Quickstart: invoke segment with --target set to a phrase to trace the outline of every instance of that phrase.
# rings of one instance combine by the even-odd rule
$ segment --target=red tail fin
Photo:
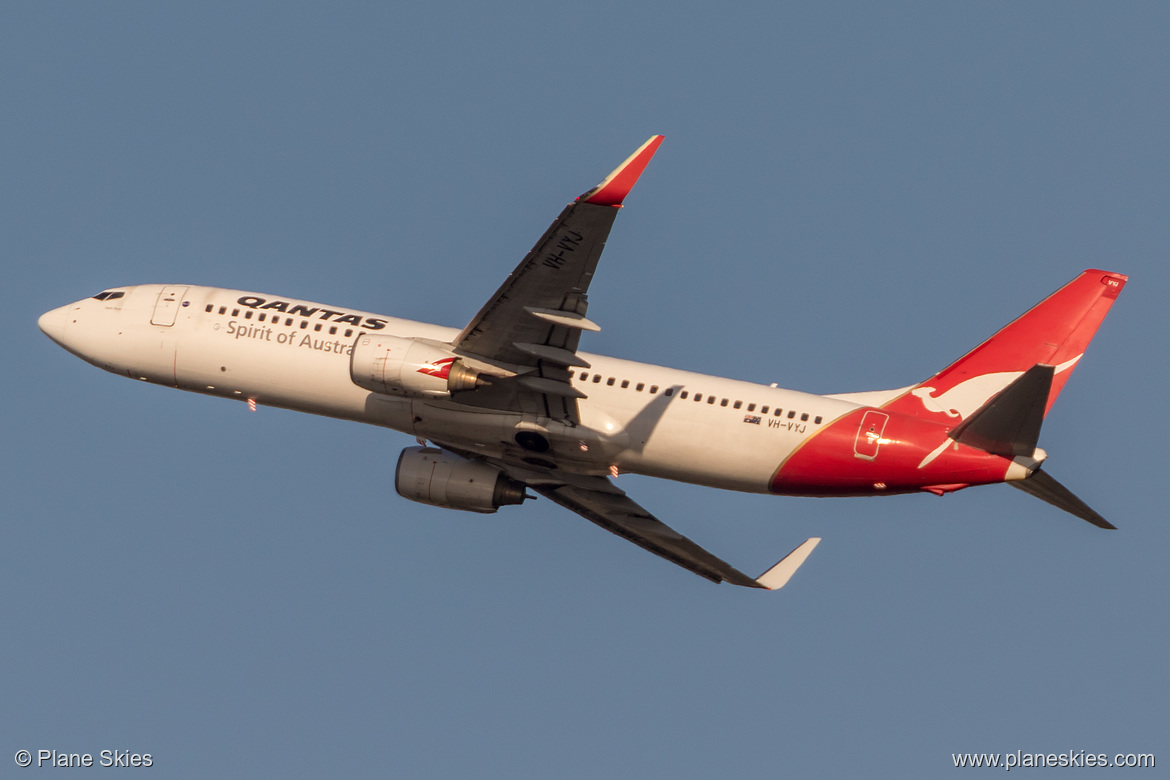
[[[979,408],[990,398],[1035,364],[1054,365],[1055,372],[1044,412],[1048,412],[1128,278],[1124,275],[1098,270],[1086,270],[1079,276],[1009,324],[959,360],[884,406],[895,411],[957,424]]]

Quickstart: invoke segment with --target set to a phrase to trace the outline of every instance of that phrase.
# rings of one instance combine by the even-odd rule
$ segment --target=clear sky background
[[[1165,413],[1170,180],[1170,13],[1164,3],[786,4],[782,3],[309,4],[7,3],[0,13],[0,259],[4,277],[0,559],[0,767],[16,778],[15,750],[150,752],[156,777],[641,777],[946,776],[955,752],[1145,752],[1170,765]],[[177,282],[243,288],[462,327],[568,201],[588,189],[654,132],[667,138],[620,215],[593,285],[585,350],[822,393],[899,387],[925,378],[1090,266],[1132,277],[1045,425],[1049,470],[1121,529],[1106,533],[1005,486],[887,499],[798,499],[738,494],[624,475],[618,483],[659,516],[734,565],[756,573],[811,534],[825,540],[786,590],[772,594],[709,584],[542,500],[485,517],[410,504],[393,493],[392,474],[405,434],[135,384],[83,364],[37,331],[39,313],[119,284]]]

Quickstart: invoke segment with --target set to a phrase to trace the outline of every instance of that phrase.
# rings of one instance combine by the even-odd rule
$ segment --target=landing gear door
[[[189,288],[185,286],[166,286],[161,290],[151,317],[151,324],[163,326],[173,326],[184,295]]]
[[[863,415],[854,443],[854,451],[855,457],[871,461],[876,458],[884,430],[889,418],[886,413],[870,410]]]

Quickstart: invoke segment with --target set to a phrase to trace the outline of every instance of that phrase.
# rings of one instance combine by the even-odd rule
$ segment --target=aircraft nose
[[[57,343],[63,345],[66,326],[67,321],[68,307],[60,307],[44,313],[39,318],[37,323],[39,328],[50,338]]]

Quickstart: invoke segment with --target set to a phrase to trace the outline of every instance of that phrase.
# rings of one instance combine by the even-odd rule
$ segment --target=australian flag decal
[[[745,415],[743,422],[746,423],[755,424],[759,425],[761,423],[761,419],[759,416],[751,415]]]

